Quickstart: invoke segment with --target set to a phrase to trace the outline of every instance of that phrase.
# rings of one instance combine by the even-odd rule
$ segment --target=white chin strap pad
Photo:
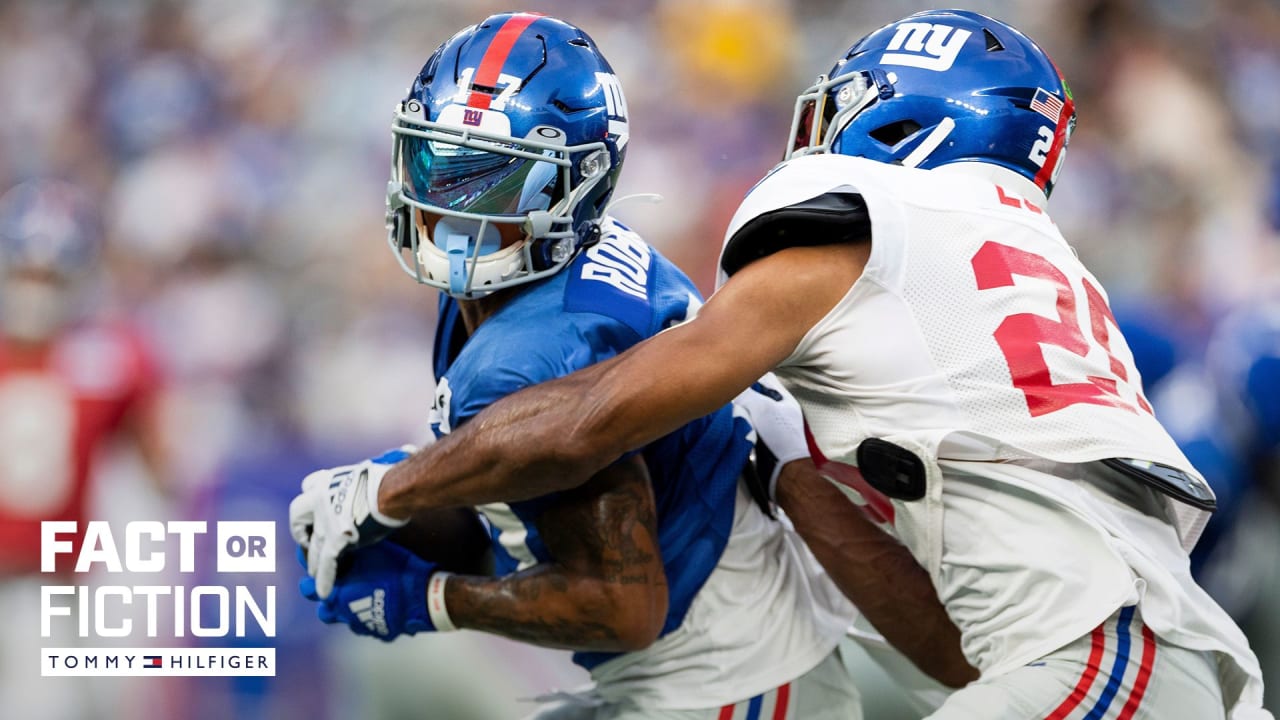
[[[451,293],[463,293],[467,283],[466,265],[473,256],[482,256],[498,251],[501,247],[501,235],[493,225],[482,221],[449,217],[439,219],[433,233],[435,245],[446,252],[449,265],[449,287]],[[479,243],[474,239],[479,237]]]

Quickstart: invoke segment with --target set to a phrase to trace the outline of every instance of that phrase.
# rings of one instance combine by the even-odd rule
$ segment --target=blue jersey
[[[1280,456],[1280,298],[1261,298],[1225,317],[1216,325],[1208,342],[1197,338],[1204,358],[1180,363],[1150,397],[1157,414],[1187,457],[1211,484],[1217,499],[1217,509],[1192,553],[1192,569],[1198,578],[1254,493],[1255,478],[1266,474],[1262,466]],[[1145,383],[1147,370],[1139,364]],[[1187,347],[1195,347],[1195,343],[1183,343]]]
[[[1210,347],[1209,364],[1213,380],[1223,398],[1225,422],[1232,430],[1243,455],[1251,462],[1265,460],[1280,450],[1280,295],[1256,300],[1224,319],[1216,331]]]
[[[604,223],[602,240],[584,251],[563,271],[520,292],[467,338],[456,301],[442,295],[435,347],[436,403],[436,434],[442,435],[457,427],[497,400],[520,389],[569,374],[620,353],[643,340],[686,319],[701,302],[697,289],[680,270],[624,226],[613,221]],[[669,608],[662,635],[679,627],[693,599],[719,561],[732,528],[738,477],[751,452],[750,426],[727,406],[646,446],[641,451],[651,477],[657,508],[659,542],[669,588]],[[557,499],[554,494],[522,502],[488,505],[481,508],[491,524],[499,575],[551,560],[534,523],[541,510]],[[618,653],[575,653],[574,661],[589,669]]]

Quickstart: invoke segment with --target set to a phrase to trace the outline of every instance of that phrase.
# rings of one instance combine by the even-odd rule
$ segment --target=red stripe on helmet
[[[875,523],[892,525],[895,521],[895,510],[888,496],[873,488],[863,476],[858,468],[838,461],[831,461],[822,453],[806,421],[804,428],[808,448],[811,456],[820,473],[835,481],[852,488],[867,502],[861,508],[862,512]]]
[[[543,16],[536,13],[521,13],[512,16],[505,21],[486,50],[472,80],[473,87],[477,85],[493,88],[497,85],[501,70],[517,40],[530,25]],[[473,90],[469,94],[467,105],[474,108],[487,109],[493,99],[489,94]]]
[[[1070,94],[1064,90],[1064,101],[1055,130],[1053,143],[1043,165],[1036,175],[1033,180],[1038,188],[1045,190],[1059,161],[1062,152],[1067,142],[1067,134],[1070,124],[1070,120],[1074,115],[1074,101]]]

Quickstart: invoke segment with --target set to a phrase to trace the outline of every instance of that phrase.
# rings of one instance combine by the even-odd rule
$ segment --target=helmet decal
[[[627,105],[621,84],[616,76],[610,72],[596,72],[595,77],[605,94],[606,108],[609,119],[609,134],[619,136],[618,145],[624,147],[629,137],[628,112]]]
[[[481,59],[478,69],[468,68],[462,71],[459,78],[459,87],[470,86],[467,105],[474,108],[488,109],[492,106],[493,97],[486,89],[496,89],[500,84],[505,86],[504,92],[499,94],[501,104],[505,104],[506,99],[519,88],[520,79],[509,76],[503,77],[502,69],[516,43],[527,28],[542,16],[534,13],[518,13],[507,18],[491,42]]]
[[[1051,120],[1053,127],[1041,126],[1038,132],[1039,138],[1033,145],[1029,159],[1041,167],[1032,179],[1037,187],[1048,192],[1057,179],[1065,160],[1065,151],[1076,122],[1073,98],[1065,81],[1059,76],[1064,99],[1060,99],[1056,94],[1038,87],[1029,108]]]
[[[942,24],[904,22],[898,24],[893,37],[888,44],[886,53],[881,58],[881,64],[910,66],[935,71],[945,71],[951,68],[965,42],[972,35],[971,31]]]

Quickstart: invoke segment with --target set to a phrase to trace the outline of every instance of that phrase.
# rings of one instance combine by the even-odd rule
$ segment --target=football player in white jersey
[[[586,370],[518,393],[491,406],[465,428],[386,473],[376,500],[383,514],[404,518],[416,509],[538,494],[578,484],[624,453],[731,399],[771,367],[802,404],[814,459],[840,490],[907,547],[928,572],[981,678],[955,693],[930,717],[939,720],[1266,718],[1259,665],[1240,629],[1191,579],[1187,558],[1214,498],[1150,411],[1127,345],[1114,325],[1104,292],[1050,220],[1047,202],[1075,121],[1074,98],[1041,48],[1009,25],[967,11],[929,11],[886,26],[861,39],[797,103],[788,158],[750,191],[728,229],[721,264],[725,282],[694,319]],[[347,537],[359,537],[352,518],[343,518]]]

